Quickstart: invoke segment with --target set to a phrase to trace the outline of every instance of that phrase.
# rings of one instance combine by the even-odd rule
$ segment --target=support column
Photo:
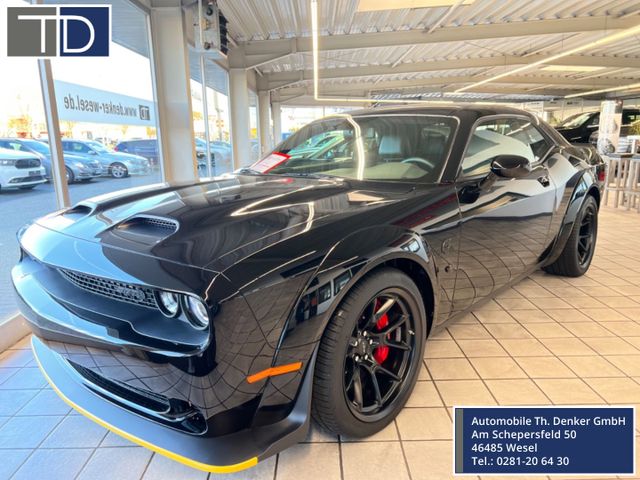
[[[265,90],[260,90],[258,93],[258,130],[260,142],[260,155],[265,155],[272,149],[273,143],[271,138],[270,119],[270,114],[269,110],[270,106],[269,92]]]
[[[275,145],[279,144],[282,140],[282,134],[281,111],[281,105],[279,101],[277,102],[275,101],[271,103],[271,108],[273,127],[273,137]]]
[[[246,68],[229,68],[229,91],[231,134],[231,141],[233,148],[233,161],[234,169],[249,165],[251,161],[249,106],[247,74]]]
[[[193,181],[198,178],[195,148],[191,101],[189,61],[181,8],[181,6],[152,8],[150,17],[153,48],[153,56],[156,80],[158,119],[158,134],[165,181]]]

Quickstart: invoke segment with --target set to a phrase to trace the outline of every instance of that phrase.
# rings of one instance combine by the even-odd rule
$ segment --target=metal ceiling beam
[[[443,27],[427,35],[424,30],[416,30],[338,35],[324,35],[320,37],[320,50],[325,51],[388,47],[488,39],[539,35],[618,30],[636,26],[638,22],[635,17],[615,18],[608,16],[594,16],[559,19],[550,19],[535,21]],[[261,40],[242,42],[237,46],[242,49],[246,59],[246,68],[250,68],[276,60],[290,54],[312,51],[312,37],[295,37],[287,39]]]
[[[328,84],[320,83],[320,96],[330,96],[335,91],[347,92],[352,91],[385,91],[391,89],[413,88],[441,86],[446,86],[454,84],[472,83],[482,79],[482,77],[474,76],[452,76],[448,77],[437,77],[421,79],[381,81],[375,84],[371,82],[361,82]],[[515,84],[528,85],[532,84],[557,85],[573,90],[614,87],[620,85],[620,80],[614,79],[598,79],[597,83],[592,80],[580,80],[571,78],[539,76],[508,76],[500,79],[496,84]],[[284,96],[296,90],[295,87],[279,90]],[[489,89],[496,93],[502,92],[504,88],[499,86]],[[302,86],[301,90],[309,91],[310,86]],[[522,88],[519,93],[526,93]]]
[[[395,67],[389,64],[385,65],[372,65],[352,67],[332,68],[327,68],[320,70],[320,79],[327,79],[350,78],[364,76],[391,75],[460,69],[495,67],[520,65],[543,59],[543,54],[529,57],[511,56],[499,56],[480,58],[470,58],[408,63],[402,63]],[[560,65],[613,68],[640,68],[640,58],[601,57],[597,56],[583,56],[575,55],[549,62],[549,65]],[[298,82],[313,79],[313,70],[302,70],[295,72],[281,72],[264,74],[268,81],[268,89],[280,88]]]

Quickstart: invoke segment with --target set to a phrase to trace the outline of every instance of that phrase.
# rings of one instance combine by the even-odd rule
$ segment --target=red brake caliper
[[[389,354],[389,346],[381,346],[374,349],[373,354],[376,361],[381,364],[386,360]],[[376,325],[376,330],[380,331],[386,327],[389,323],[388,314],[386,313],[381,316]],[[377,298],[374,310],[377,312],[380,307],[380,302]]]

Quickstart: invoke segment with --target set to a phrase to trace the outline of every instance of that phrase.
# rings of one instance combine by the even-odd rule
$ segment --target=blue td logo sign
[[[109,55],[109,47],[111,39],[111,5],[54,5],[44,6],[7,7],[7,57],[39,57],[84,56],[101,57]]]

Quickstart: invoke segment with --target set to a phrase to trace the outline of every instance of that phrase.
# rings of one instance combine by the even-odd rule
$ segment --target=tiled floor
[[[427,343],[425,367],[407,407],[392,425],[367,441],[356,442],[314,430],[307,441],[249,470],[225,478],[252,479],[391,479],[431,479],[451,478],[451,405],[584,404],[640,404],[640,215],[605,208],[601,214],[597,254],[589,274],[573,280],[537,273],[450,326]],[[205,479],[207,474],[183,466],[121,439],[71,411],[54,395],[36,368],[28,346],[27,338],[0,355],[0,478],[57,479]]]

